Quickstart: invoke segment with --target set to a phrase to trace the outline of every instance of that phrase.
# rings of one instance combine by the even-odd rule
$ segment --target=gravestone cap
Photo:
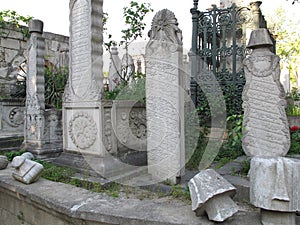
[[[247,47],[252,49],[264,47],[268,47],[273,46],[273,42],[272,41],[269,33],[267,29],[265,28],[259,28],[259,29],[252,31],[251,34],[248,45]]]
[[[28,24],[29,30],[29,32],[32,33],[38,33],[42,34],[43,32],[43,21],[35,19],[33,19],[29,21],[29,26]]]

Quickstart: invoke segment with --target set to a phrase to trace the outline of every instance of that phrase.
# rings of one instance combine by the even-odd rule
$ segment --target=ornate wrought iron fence
[[[246,46],[247,36],[251,30],[266,27],[266,23],[260,9],[261,2],[256,2],[250,3],[250,7],[237,7],[234,3],[230,8],[220,9],[215,6],[210,10],[202,12],[198,10],[198,0],[194,0],[194,6],[191,10],[193,25],[192,52],[191,53],[192,68],[191,81],[191,95],[195,105],[200,109],[200,115],[203,117],[209,117],[209,106],[207,100],[207,94],[213,94],[216,90],[216,79],[221,88],[226,101],[227,115],[238,114],[242,112],[242,92],[245,81],[243,66],[242,62],[247,54],[247,50]],[[205,94],[201,88],[201,86],[205,84]],[[219,104],[214,102],[209,104]]]

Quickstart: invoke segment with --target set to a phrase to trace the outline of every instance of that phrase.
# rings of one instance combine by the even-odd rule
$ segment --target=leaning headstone
[[[114,90],[120,83],[121,82],[122,64],[121,60],[118,55],[118,50],[116,46],[112,46],[110,54],[111,54],[111,60],[109,70],[109,90]]]
[[[40,150],[45,142],[44,136],[45,122],[45,100],[44,95],[45,91],[44,70],[45,62],[44,64],[45,50],[45,40],[42,36],[43,30],[43,22],[39,20],[31,20],[29,23],[29,29],[30,35],[28,50],[28,71],[26,81],[26,101],[25,116],[24,135],[24,139],[23,148],[34,150]]]
[[[15,179],[21,182],[26,184],[30,184],[33,183],[39,179],[43,170],[43,166],[41,164],[21,156],[15,156],[12,162],[12,167],[15,168],[12,175]]]
[[[246,84],[244,88],[243,97],[244,116],[243,125],[245,128],[243,131],[243,149],[248,156],[284,156],[288,152],[290,144],[290,136],[288,122],[285,110],[286,102],[284,89],[280,82],[280,66],[279,64],[280,58],[269,50],[273,43],[267,30],[262,28],[252,32],[248,47],[253,49],[252,54],[244,60],[246,80]]]
[[[231,195],[235,194],[236,188],[215,171],[211,169],[201,171],[188,182],[192,203],[192,210],[196,212],[196,215],[200,216],[206,213],[209,219],[218,222],[222,222],[232,216],[238,211],[238,207],[235,202],[231,199]]]
[[[123,78],[130,83],[134,78],[135,71],[135,67],[133,59],[131,55],[127,53],[125,53],[122,58],[122,69],[123,69],[122,73]]]
[[[148,171],[154,179],[161,181],[168,179],[175,184],[183,173],[185,160],[184,133],[184,96],[182,72],[183,65],[182,40],[182,33],[178,26],[174,13],[166,9],[158,12],[153,19],[150,33],[150,39],[146,47],[146,87],[147,131],[147,144],[148,166]]]
[[[102,22],[103,10],[102,8],[103,0],[70,0],[70,37],[69,41],[70,51],[68,84],[66,85],[63,102],[63,140],[65,152],[94,154],[103,156],[105,153],[102,143],[103,132],[101,126],[102,122],[101,99],[101,94],[103,87],[103,59],[102,61],[103,51],[102,47],[103,39],[103,26]]]

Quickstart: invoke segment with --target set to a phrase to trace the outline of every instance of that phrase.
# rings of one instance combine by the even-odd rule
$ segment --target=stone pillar
[[[45,46],[45,40],[42,36],[43,30],[43,22],[39,20],[31,20],[29,23],[29,28],[30,36],[28,48],[28,70],[26,84],[26,104],[25,115],[24,136],[24,140],[23,147],[35,153],[39,153],[36,151],[40,151],[44,143],[45,145],[44,135],[45,123],[45,119],[44,115],[45,111],[44,82],[44,68]]]
[[[185,158],[184,135],[184,95],[182,71],[183,67],[182,32],[178,27],[177,19],[171,11],[165,9],[158,12],[154,17],[152,23],[152,27],[150,33],[150,39],[146,47],[146,92],[147,126],[147,140],[148,172],[158,181],[169,180],[175,184],[183,173]]]
[[[253,157],[251,161],[250,178],[250,201],[255,206],[261,208],[262,225],[274,225],[285,224],[296,225],[295,213],[299,211],[299,177],[300,160],[284,158],[288,151],[290,146],[290,136],[288,122],[285,110],[286,103],[284,90],[280,82],[280,72],[279,57],[272,53],[270,48],[273,44],[271,38],[267,29],[261,28],[252,32],[248,46],[253,50],[252,54],[244,60],[246,83],[243,94],[244,105],[243,138],[243,149],[247,155]]]
[[[103,51],[102,47],[103,39],[103,26],[102,22],[103,12],[102,6],[104,0],[70,0],[70,35],[69,44],[70,48],[69,75],[68,83],[65,90],[63,102],[63,133],[64,151],[70,152],[94,154],[104,156],[106,152],[102,144],[102,117],[103,111],[101,108],[101,95],[103,87]]]

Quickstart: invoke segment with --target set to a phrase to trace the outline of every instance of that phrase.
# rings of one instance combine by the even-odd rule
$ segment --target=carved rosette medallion
[[[94,120],[91,116],[86,113],[82,112],[78,112],[80,113],[76,113],[70,121],[69,124],[69,134],[73,142],[78,148],[82,149],[86,149],[90,147],[95,143],[97,136],[98,131],[97,128],[96,124]]]
[[[24,124],[24,112],[22,108],[18,107],[13,107],[8,111],[6,120],[10,126],[14,127],[18,127],[23,124]]]

